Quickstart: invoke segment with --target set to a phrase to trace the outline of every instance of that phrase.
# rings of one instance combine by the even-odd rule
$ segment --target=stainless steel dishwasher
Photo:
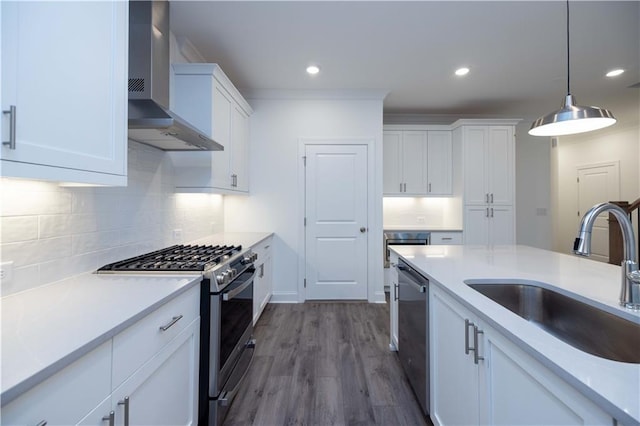
[[[429,360],[429,317],[428,313],[429,299],[429,281],[400,257],[397,267],[398,271],[398,335],[399,345],[398,355],[405,373],[424,412],[428,417],[430,409],[430,392],[429,385],[430,381]]]

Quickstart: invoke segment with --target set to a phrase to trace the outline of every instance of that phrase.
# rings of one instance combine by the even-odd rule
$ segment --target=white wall
[[[375,139],[377,149],[376,158],[377,170],[370,171],[378,194],[375,201],[377,222],[369,225],[370,233],[378,247],[377,253],[382,253],[382,148],[382,99],[341,99],[339,94],[323,93],[323,99],[312,99],[313,95],[296,99],[286,95],[281,98],[261,99],[247,97],[254,110],[251,120],[250,163],[250,196],[225,196],[225,231],[271,231],[275,233],[274,248],[274,288],[273,301],[298,301],[301,296],[298,292],[299,277],[298,263],[305,250],[299,243],[299,228],[304,216],[300,208],[299,175],[300,156],[299,147],[301,138],[340,138]],[[375,287],[382,291],[382,262],[375,258]]]
[[[536,137],[528,135],[531,122],[526,120],[519,123],[516,127],[516,243],[544,249],[551,249],[552,245],[551,186],[550,138]]]
[[[619,161],[620,167],[620,197],[622,201],[634,201],[640,197],[640,128],[636,123],[623,127],[615,126],[595,132],[558,138],[557,147],[551,149],[552,166],[553,208],[553,250],[570,254],[580,219],[576,214],[578,210],[577,167],[592,164]]]
[[[2,262],[14,261],[14,277],[12,283],[3,282],[0,291],[5,295],[94,270],[107,263],[199,238],[224,229],[224,201],[222,195],[196,194],[174,194],[173,169],[164,152],[133,142],[129,142],[128,187],[61,187],[57,184],[5,178],[0,179],[0,257]],[[175,229],[181,229],[181,238],[173,238]]]

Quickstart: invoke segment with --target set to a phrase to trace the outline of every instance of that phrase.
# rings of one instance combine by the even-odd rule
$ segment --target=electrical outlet
[[[8,261],[10,262],[4,262],[0,263],[0,281],[5,285],[10,284],[13,279],[13,261]]]
[[[173,232],[173,237],[174,241],[181,241],[182,239],[182,229],[174,229]]]
[[[416,220],[418,224],[419,223],[425,223],[425,217],[423,216],[417,216]]]

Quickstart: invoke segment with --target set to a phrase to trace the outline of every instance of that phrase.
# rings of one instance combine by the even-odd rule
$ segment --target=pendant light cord
[[[567,44],[567,94],[570,94],[570,47],[569,36],[570,38],[569,31],[569,0],[567,0],[566,3],[566,22],[567,38],[566,36]]]

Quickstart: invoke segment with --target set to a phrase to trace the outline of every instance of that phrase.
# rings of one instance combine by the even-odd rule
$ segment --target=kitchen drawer
[[[173,299],[114,337],[113,342],[113,378],[112,389],[118,387],[126,379],[175,337],[195,319],[199,316],[200,302],[200,286],[194,286],[186,292]],[[179,315],[183,316],[167,329],[163,331],[161,327],[169,325]]]
[[[430,243],[432,245],[462,245],[462,232],[431,232]]]
[[[106,342],[28,391],[2,408],[2,424],[7,426],[14,425],[36,425],[45,420],[49,426],[75,424],[111,394],[111,339]]]

